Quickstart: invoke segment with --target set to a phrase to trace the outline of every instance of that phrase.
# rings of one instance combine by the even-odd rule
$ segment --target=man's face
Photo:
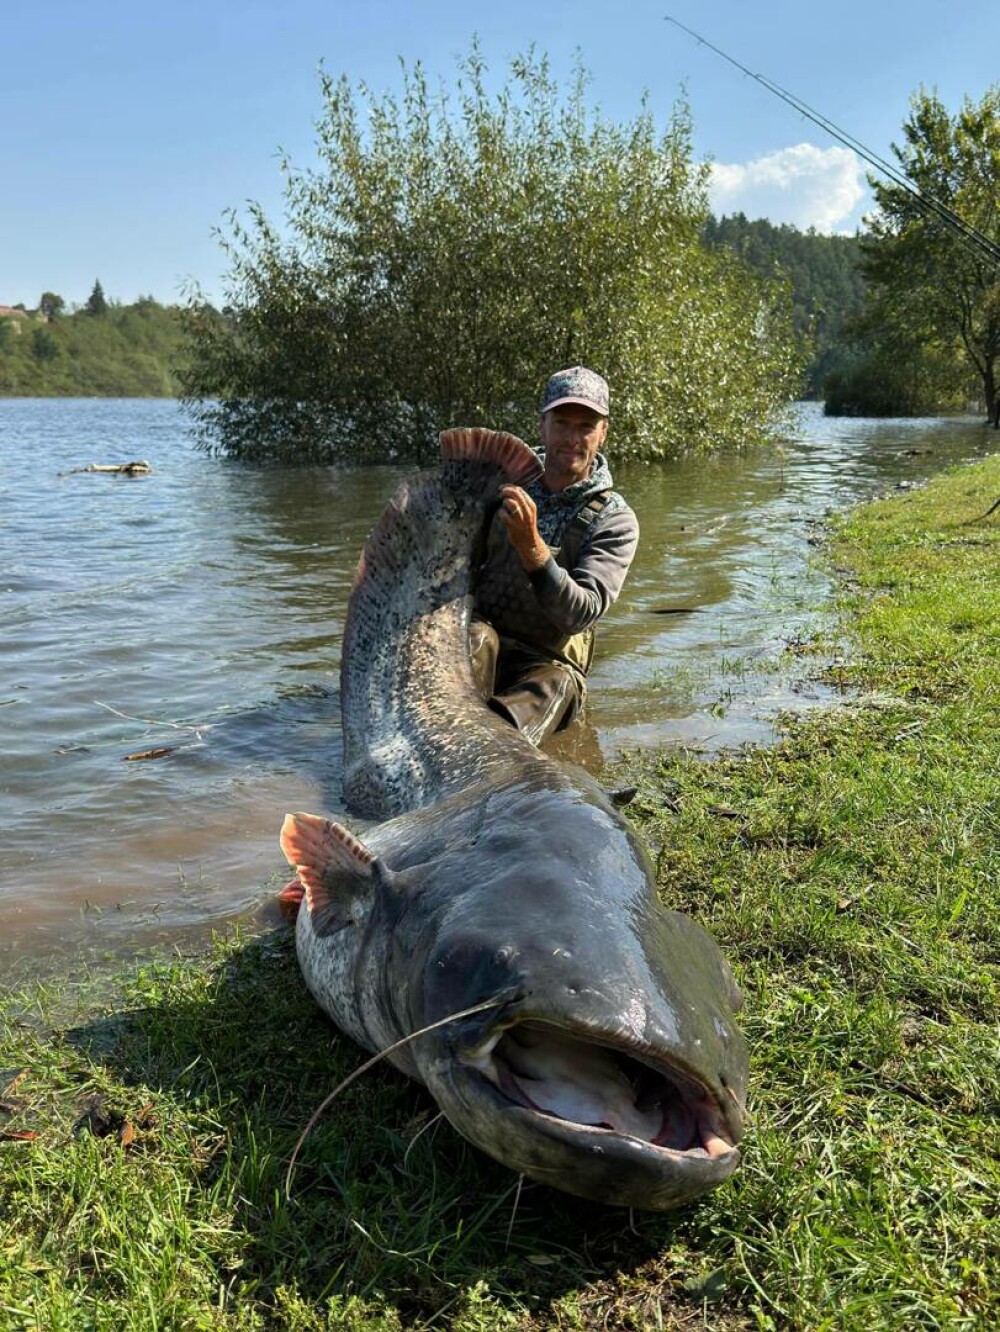
[[[587,477],[595,457],[607,434],[608,420],[584,405],[571,403],[556,407],[542,415],[540,429],[541,441],[546,451],[545,478],[551,489],[562,489]]]

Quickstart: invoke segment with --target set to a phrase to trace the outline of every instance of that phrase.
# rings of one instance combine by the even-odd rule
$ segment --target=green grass
[[[115,996],[96,1000],[91,983],[6,997],[0,1009],[0,1329],[224,1329],[565,1328],[985,1329],[1000,1325],[1000,516],[970,524],[1000,493],[1000,459],[946,475],[920,492],[858,510],[837,527],[830,556],[850,573],[840,622],[852,649],[834,677],[845,689],[843,707],[789,722],[781,744],[706,762],[682,752],[635,755],[625,767],[640,791],[630,810],[654,848],[663,900],[708,924],[732,961],[747,995],[743,1021],[752,1052],[752,1119],[742,1170],[718,1192],[673,1215],[634,1217],[526,1184],[514,1216],[516,1181],[438,1122],[426,1093],[384,1068],[348,1088],[306,1143],[288,1200],[283,1177],[295,1139],[323,1095],[364,1057],[325,1022],[302,989],[287,936],[221,939],[208,956],[162,964],[118,979]]]

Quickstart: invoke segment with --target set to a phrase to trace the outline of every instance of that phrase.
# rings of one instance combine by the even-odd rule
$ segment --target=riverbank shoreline
[[[680,1321],[713,1327],[972,1328],[1000,1321],[1000,1265],[993,1236],[1000,1183],[1000,825],[1000,578],[1000,514],[977,522],[1000,494],[1000,457],[944,474],[919,490],[866,505],[836,521],[827,555],[843,575],[838,632],[854,649],[833,680],[852,693],[849,705],[789,720],[780,743],[706,759],[680,750],[640,753],[617,766],[639,790],[629,814],[655,849],[659,887],[667,905],[696,915],[719,939],[747,995],[742,1023],[752,1051],[752,1121],[742,1168],[730,1185],[678,1214],[634,1218],[527,1185],[515,1207],[516,1180],[435,1120],[428,1096],[385,1068],[347,1090],[308,1139],[287,1199],[284,1172],[295,1141],[322,1096],[363,1057],[320,1016],[299,981],[289,934],[225,935],[209,953],[120,974],[108,999],[101,979],[0,1001],[0,1316],[17,1328],[395,1329],[426,1324],[464,1329],[671,1325]]]

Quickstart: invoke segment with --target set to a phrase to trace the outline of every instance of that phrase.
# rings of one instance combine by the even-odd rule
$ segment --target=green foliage
[[[101,284],[99,280],[95,280],[94,286],[85,306],[86,311],[93,316],[101,316],[107,312],[107,302]]]
[[[182,313],[177,307],[165,307],[146,297],[131,305],[109,305],[102,316],[94,318],[86,308],[48,323],[0,318],[0,396],[176,396],[179,389],[178,371],[186,353]]]
[[[873,346],[865,343],[856,332],[845,349],[841,364],[826,376],[824,411],[831,416],[907,417],[933,415],[942,411],[959,412],[969,399],[962,368],[953,349],[922,343],[898,329],[892,336],[884,325],[878,343]],[[853,344],[854,356],[848,359]]]
[[[36,360],[44,362],[54,360],[59,354],[59,343],[47,327],[37,327],[32,330],[31,346],[32,352]]]
[[[579,68],[566,93],[543,57],[517,57],[500,92],[487,93],[485,65],[475,47],[463,62],[453,98],[431,96],[419,65],[404,73],[401,101],[324,76],[316,171],[298,173],[285,163],[287,225],[279,231],[255,205],[246,226],[231,218],[229,304],[224,322],[191,309],[194,355],[184,386],[205,447],[243,458],[294,460],[378,460],[429,455],[438,430],[456,424],[489,424],[535,437],[540,388],[551,370],[573,363],[591,364],[611,381],[616,455],[648,459],[761,441],[795,381],[796,366],[782,293],[726,254],[706,252],[699,238],[706,214],[705,169],[692,164],[688,113],[679,105],[662,133],[644,105],[630,124],[609,123],[586,106],[586,76]]]
[[[724,247],[736,253],[759,277],[787,282],[791,291],[793,331],[800,343],[806,363],[804,378],[806,397],[822,397],[827,376],[845,365],[848,355],[846,328],[861,313],[865,286],[860,267],[861,238],[823,235],[812,229],[804,232],[789,224],[776,225],[765,219],[748,220],[743,213],[707,219],[704,230],[705,243],[712,249]]]
[[[960,241],[903,186],[872,177],[871,184],[879,208],[863,246],[863,266],[869,286],[869,300],[859,331],[867,364],[863,374],[876,385],[878,367],[904,347],[910,348],[909,375],[927,388],[920,396],[921,410],[976,398],[991,412],[1000,391],[1000,264]],[[937,97],[922,91],[913,97],[911,115],[903,125],[904,144],[892,148],[902,170],[919,194],[949,208],[970,225],[1000,244],[1000,215],[997,211],[997,181],[1000,177],[1000,88],[997,84],[977,103],[967,99],[958,113],[952,116]],[[854,394],[864,408],[867,398]]]
[[[42,295],[39,301],[39,312],[51,322],[57,318],[65,310],[65,302],[63,298],[55,293],[46,291]]]

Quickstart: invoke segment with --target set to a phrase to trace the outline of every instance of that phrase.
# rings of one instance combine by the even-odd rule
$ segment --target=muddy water
[[[284,810],[339,810],[338,648],[349,582],[360,544],[402,474],[397,469],[260,471],[205,458],[191,449],[183,416],[171,401],[4,401],[0,407],[0,966],[87,950],[121,954],[172,941],[185,944],[228,919],[259,919],[283,873],[275,838]],[[816,527],[829,511],[995,447],[996,435],[973,420],[827,421],[808,404],[794,438],[774,454],[617,471],[616,478],[640,515],[642,547],[622,600],[602,628],[588,723],[561,741],[562,751],[594,768],[626,747],[662,743],[710,748],[767,739],[777,709],[824,701],[819,691],[774,665],[780,648],[820,624],[830,594],[829,573],[815,555]],[[132,479],[70,469],[139,458],[152,462],[152,476]]]

